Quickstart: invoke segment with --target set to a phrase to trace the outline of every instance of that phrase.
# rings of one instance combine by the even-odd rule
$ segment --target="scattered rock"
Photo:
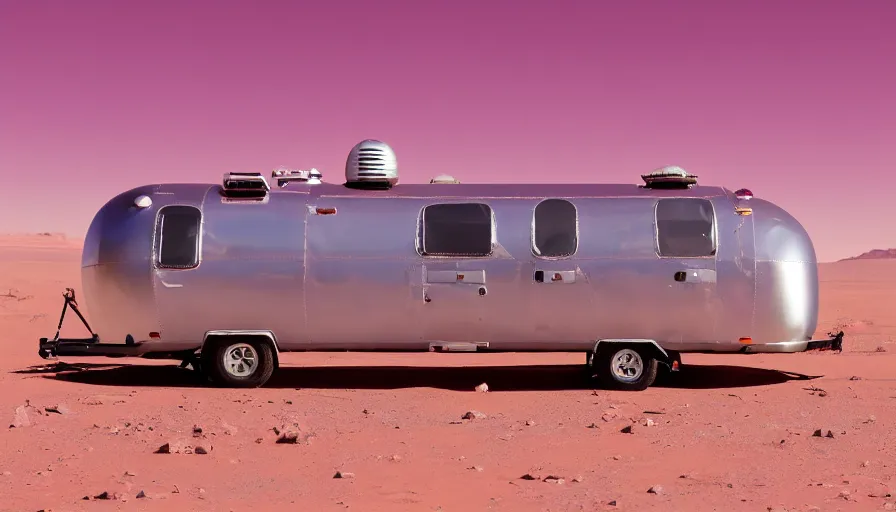
[[[561,477],[553,475],[547,475],[543,480],[544,482],[557,484],[561,485],[565,483],[565,479]]]
[[[576,476],[572,478],[572,482],[576,483],[580,483],[584,481],[583,476],[579,475]]]
[[[664,493],[664,488],[660,485],[654,485],[647,490],[647,493],[659,495]]]
[[[302,433],[300,428],[297,426],[289,426],[291,427],[274,428],[272,429],[278,436],[276,443],[281,444],[310,444],[314,434],[310,432]]]
[[[162,445],[153,453],[160,454],[170,454],[171,452],[170,443],[166,443]]]
[[[280,433],[276,441],[275,440],[276,444],[297,444],[299,436],[297,432],[293,431],[285,431]]]
[[[208,454],[208,451],[202,446],[197,446],[193,448],[193,453],[201,455]]]
[[[631,425],[627,425],[620,430],[621,433],[632,434],[634,433],[633,426]]]
[[[824,433],[823,433],[822,429],[816,429],[813,434],[813,437],[819,437],[834,438],[834,433],[830,430],[828,430],[826,434]]]
[[[483,393],[485,393],[489,391],[489,387],[488,387],[487,383],[481,383],[481,384],[475,387],[475,391]]]
[[[482,472],[484,469],[483,467],[479,466],[473,466],[468,469],[470,469],[478,472]]]
[[[147,498],[147,497],[144,491],[142,490],[137,493],[136,498],[139,499]]]
[[[44,409],[47,413],[66,414],[70,413],[68,407],[63,404],[56,404],[58,405],[45,407]]]
[[[647,418],[641,423],[646,427],[650,427],[655,426],[656,423],[652,419],[648,418]]]
[[[534,426],[536,423],[535,424],[534,420],[526,420],[525,425],[528,426]]]
[[[20,428],[30,426],[31,422],[27,412],[26,406],[18,406],[15,410],[14,419],[12,424],[10,424],[10,428]]]
[[[337,479],[350,479],[355,477],[354,473],[337,471],[332,478]]]
[[[94,499],[99,500],[118,500],[120,497],[120,495],[116,493],[110,493],[106,491],[105,491],[95,496],[94,495]]]
[[[462,419],[472,420],[473,419],[485,419],[487,416],[483,413],[478,411],[472,410],[467,412],[462,416]]]

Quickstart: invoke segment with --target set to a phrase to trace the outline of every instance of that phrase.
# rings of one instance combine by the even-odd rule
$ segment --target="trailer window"
[[[659,255],[667,257],[707,257],[715,254],[714,218],[712,205],[710,201],[705,199],[689,198],[672,198],[659,200],[656,207],[657,237]]]
[[[197,266],[199,261],[199,237],[201,218],[200,209],[190,206],[175,205],[163,207],[159,213],[157,236],[158,243],[157,256],[158,266],[162,268],[192,268]]]
[[[482,257],[491,255],[493,240],[492,209],[487,205],[480,203],[452,203],[431,205],[424,208],[422,214],[422,254],[436,256]]]
[[[535,206],[533,229],[533,250],[536,255],[543,257],[565,257],[573,255],[577,248],[577,212],[575,206],[570,201],[559,199],[546,199]]]

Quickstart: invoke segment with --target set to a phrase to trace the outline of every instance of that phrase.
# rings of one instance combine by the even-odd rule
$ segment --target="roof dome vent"
[[[376,189],[388,189],[397,184],[399,180],[396,155],[392,149],[385,143],[378,140],[368,139],[355,145],[350,152],[346,164],[345,173],[346,181],[345,186],[353,188]]]
[[[641,176],[645,183],[644,187],[652,189],[685,189],[697,184],[696,175],[690,174],[682,168],[677,166],[666,166],[657,169],[647,174]]]

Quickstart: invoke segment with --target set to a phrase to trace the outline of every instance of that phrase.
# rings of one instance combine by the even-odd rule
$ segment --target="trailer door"
[[[192,332],[191,311],[194,307],[192,293],[197,277],[197,269],[200,265],[202,214],[198,207],[187,205],[168,205],[160,208],[157,219],[154,249],[154,289],[156,304],[159,316],[161,342],[171,342],[202,341],[201,332]]]
[[[664,198],[658,200],[655,207],[656,248],[659,259],[654,276],[655,286],[649,290],[658,294],[655,299],[659,301],[657,312],[662,315],[662,323],[670,338],[662,341],[686,344],[691,343],[717,343],[716,329],[722,312],[717,292],[717,268],[718,233],[712,201],[704,198]]]
[[[432,342],[449,342],[472,343],[494,340],[490,329],[492,318],[490,304],[495,300],[489,284],[501,282],[502,261],[494,257],[496,242],[494,215],[492,208],[484,202],[434,204],[423,207],[420,220],[418,249],[422,256],[423,304],[420,308],[425,340]]]
[[[598,322],[594,322],[595,306],[592,286],[577,254],[579,249],[579,215],[575,204],[565,199],[547,198],[536,204],[531,219],[530,236],[530,263],[522,266],[523,272],[521,280],[530,296],[530,315],[527,324],[531,329],[524,339],[562,350],[574,346],[581,346],[582,342],[593,341],[597,331]]]

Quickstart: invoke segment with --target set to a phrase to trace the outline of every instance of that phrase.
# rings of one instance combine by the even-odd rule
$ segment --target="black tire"
[[[659,361],[655,357],[651,347],[646,346],[610,344],[600,347],[594,359],[594,371],[604,388],[626,391],[642,391],[651,386],[657,378]],[[617,357],[627,361],[625,367],[631,375],[625,376],[620,362]],[[616,372],[618,366],[621,373]]]
[[[265,339],[233,337],[223,337],[215,340],[209,340],[203,348],[200,355],[200,363],[202,371],[213,385],[222,387],[237,388],[253,388],[262,386],[269,380],[276,366],[274,353],[271,343]],[[234,360],[234,364],[239,367],[231,372],[225,363],[225,356]],[[254,368],[249,364],[249,360],[255,360]],[[242,357],[235,357],[236,353],[241,353]],[[238,358],[242,364],[241,368],[237,362]],[[238,368],[244,369],[241,373]]]

